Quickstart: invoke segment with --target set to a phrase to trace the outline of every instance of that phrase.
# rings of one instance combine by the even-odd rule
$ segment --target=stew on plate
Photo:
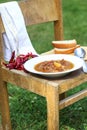
[[[69,61],[63,59],[61,60],[56,60],[44,61],[39,63],[35,65],[34,69],[37,71],[47,73],[60,72],[66,71],[72,69],[74,66],[74,64]]]

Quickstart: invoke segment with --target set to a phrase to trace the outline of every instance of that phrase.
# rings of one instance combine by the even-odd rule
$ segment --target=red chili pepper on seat
[[[12,54],[10,61],[7,63],[3,63],[7,68],[11,69],[24,70],[25,72],[23,64],[28,60],[37,56],[37,55],[31,53],[25,54],[27,55],[22,54],[18,56],[15,58],[15,50]]]

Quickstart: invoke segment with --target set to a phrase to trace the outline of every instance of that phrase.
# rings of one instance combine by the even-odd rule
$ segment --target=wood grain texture
[[[30,25],[34,24],[47,22],[51,21],[55,21],[59,19],[58,16],[58,14],[56,10],[57,10],[56,3],[55,4],[54,0],[49,0],[51,1],[47,0],[32,0],[28,1],[20,2],[19,4],[23,13],[25,19],[25,23],[28,25]]]

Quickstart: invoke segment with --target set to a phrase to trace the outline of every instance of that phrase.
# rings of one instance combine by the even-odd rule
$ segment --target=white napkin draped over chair
[[[25,54],[29,52],[31,52],[35,54],[37,54],[37,53],[33,47],[28,34],[26,28],[23,16],[20,8],[17,2],[15,1],[11,2],[9,2],[0,4],[0,13],[4,26],[6,33],[3,34],[4,46],[4,59],[7,61],[9,61],[11,57],[13,51],[15,51],[16,56],[20,54]]]

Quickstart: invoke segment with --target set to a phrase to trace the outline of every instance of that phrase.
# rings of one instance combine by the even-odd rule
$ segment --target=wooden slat
[[[55,40],[63,40],[64,36],[63,38],[63,27],[62,12],[62,5],[61,0],[32,0],[28,1],[19,1],[19,4],[23,14],[25,21],[26,25],[31,25],[40,23],[51,22],[51,21],[54,22],[54,34]]]
[[[67,79],[63,80],[65,79],[59,80],[53,80],[53,81],[49,79],[49,80],[45,78],[44,80],[44,78],[36,77],[30,74],[25,73],[21,71],[16,70],[12,70],[10,71],[4,67],[3,67],[2,71],[3,79],[4,81],[9,82],[15,85],[20,86],[23,88],[28,89],[30,89],[32,91],[38,91],[36,92],[40,94],[41,92],[44,97],[46,92],[46,91],[44,87],[46,84],[50,84],[50,85],[52,84],[54,86],[58,86],[59,88],[59,94],[61,94],[69,90],[74,88],[80,84],[81,84],[87,81],[87,74],[82,73],[79,75],[73,78],[71,75],[71,79],[69,75],[69,80]],[[33,89],[37,88],[36,89],[36,90]],[[18,78],[19,80],[16,79]],[[9,77],[11,78],[8,78]],[[34,87],[31,87],[32,86]],[[39,87],[40,86],[42,87]]]
[[[70,75],[65,79],[59,81],[61,82],[59,88],[59,92],[60,94],[65,92],[69,90],[77,87],[81,84],[87,82],[87,74],[84,73],[80,70],[79,70],[75,72]],[[73,76],[72,77],[72,75],[73,75]]]
[[[19,4],[23,13],[25,19],[26,25],[28,25],[40,23],[51,21],[58,20],[58,12],[56,11],[57,7],[55,1],[56,0],[30,0],[26,1],[23,1],[19,2]]]
[[[46,84],[49,82],[47,80],[35,77],[32,76],[32,75],[25,73],[21,71],[14,70],[10,71],[5,68],[2,70],[3,80],[10,83],[11,83],[15,85],[26,89],[36,93],[43,96],[46,96]],[[9,77],[11,78],[8,78]]]
[[[73,95],[68,97],[61,101],[60,100],[59,109],[62,109],[76,102],[81,99],[82,99],[87,96],[87,89],[83,90],[81,90],[81,91]]]

